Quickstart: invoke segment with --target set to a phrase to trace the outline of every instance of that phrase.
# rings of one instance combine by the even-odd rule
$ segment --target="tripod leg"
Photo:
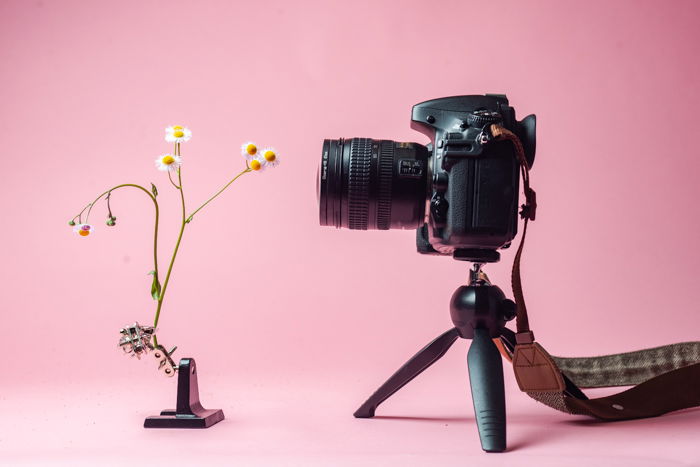
[[[474,332],[471,345],[468,352],[468,360],[469,376],[475,415],[481,443],[483,450],[489,452],[503,452],[506,447],[506,429],[504,379],[501,355],[492,340],[487,329],[476,328]]]
[[[421,350],[408,361],[385,382],[353,415],[357,418],[370,418],[374,416],[376,408],[380,404],[425,370],[445,354],[459,336],[458,330],[455,327],[436,338]]]

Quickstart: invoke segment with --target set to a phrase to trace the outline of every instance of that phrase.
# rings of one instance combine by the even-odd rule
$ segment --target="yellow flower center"
[[[177,138],[182,138],[184,135],[184,131],[180,130],[176,130],[173,132],[173,136]]]
[[[168,155],[162,158],[162,163],[166,165],[169,165],[175,162],[175,160],[172,156]]]
[[[90,231],[88,230],[79,230],[78,232],[80,236],[88,236],[90,233]]]
[[[261,164],[258,160],[254,160],[250,162],[250,168],[255,171],[257,171],[261,169]]]
[[[264,153],[264,157],[268,162],[272,162],[275,161],[276,157],[276,154],[272,151],[269,150]]]
[[[174,131],[175,130],[181,130],[184,128],[181,126],[176,126],[178,125],[172,127]]]
[[[248,144],[245,149],[248,154],[252,156],[256,154],[257,152],[257,147],[253,144]]]

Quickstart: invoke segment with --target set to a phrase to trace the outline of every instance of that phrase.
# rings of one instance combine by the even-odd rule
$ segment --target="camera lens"
[[[370,229],[404,229],[415,228],[423,223],[428,186],[427,182],[429,153],[426,147],[415,143],[403,143],[386,140],[375,140],[367,138],[351,138],[353,139],[324,140],[317,181],[317,188],[321,225],[365,230]]]

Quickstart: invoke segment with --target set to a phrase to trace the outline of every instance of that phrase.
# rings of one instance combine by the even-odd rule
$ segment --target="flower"
[[[252,141],[248,141],[241,145],[241,154],[245,157],[248,162],[252,161],[257,158],[258,153],[258,149],[256,144]]]
[[[249,168],[253,171],[262,171],[266,168],[265,167],[259,157],[252,159],[249,163]]]
[[[92,232],[93,231],[93,227],[89,224],[83,224],[81,223],[74,226],[73,230],[74,232],[79,235],[85,237],[89,236]]]
[[[172,143],[177,143],[186,142],[190,140],[192,136],[192,132],[188,128],[177,125],[173,126],[165,128],[165,141]]]
[[[155,160],[155,164],[158,170],[165,171],[176,171],[181,165],[182,161],[180,156],[172,154],[164,154],[159,157]]]
[[[260,160],[261,164],[267,168],[275,167],[279,164],[279,160],[276,153],[275,148],[270,147],[263,149],[260,153]]]

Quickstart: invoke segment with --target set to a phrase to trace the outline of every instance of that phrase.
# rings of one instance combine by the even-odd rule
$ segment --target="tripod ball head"
[[[455,327],[459,330],[461,337],[471,339],[474,334],[474,329],[487,329],[491,338],[500,336],[502,330],[507,322],[515,317],[515,303],[507,298],[499,287],[491,285],[485,286],[477,285],[459,286],[452,297],[450,303],[450,314]]]

